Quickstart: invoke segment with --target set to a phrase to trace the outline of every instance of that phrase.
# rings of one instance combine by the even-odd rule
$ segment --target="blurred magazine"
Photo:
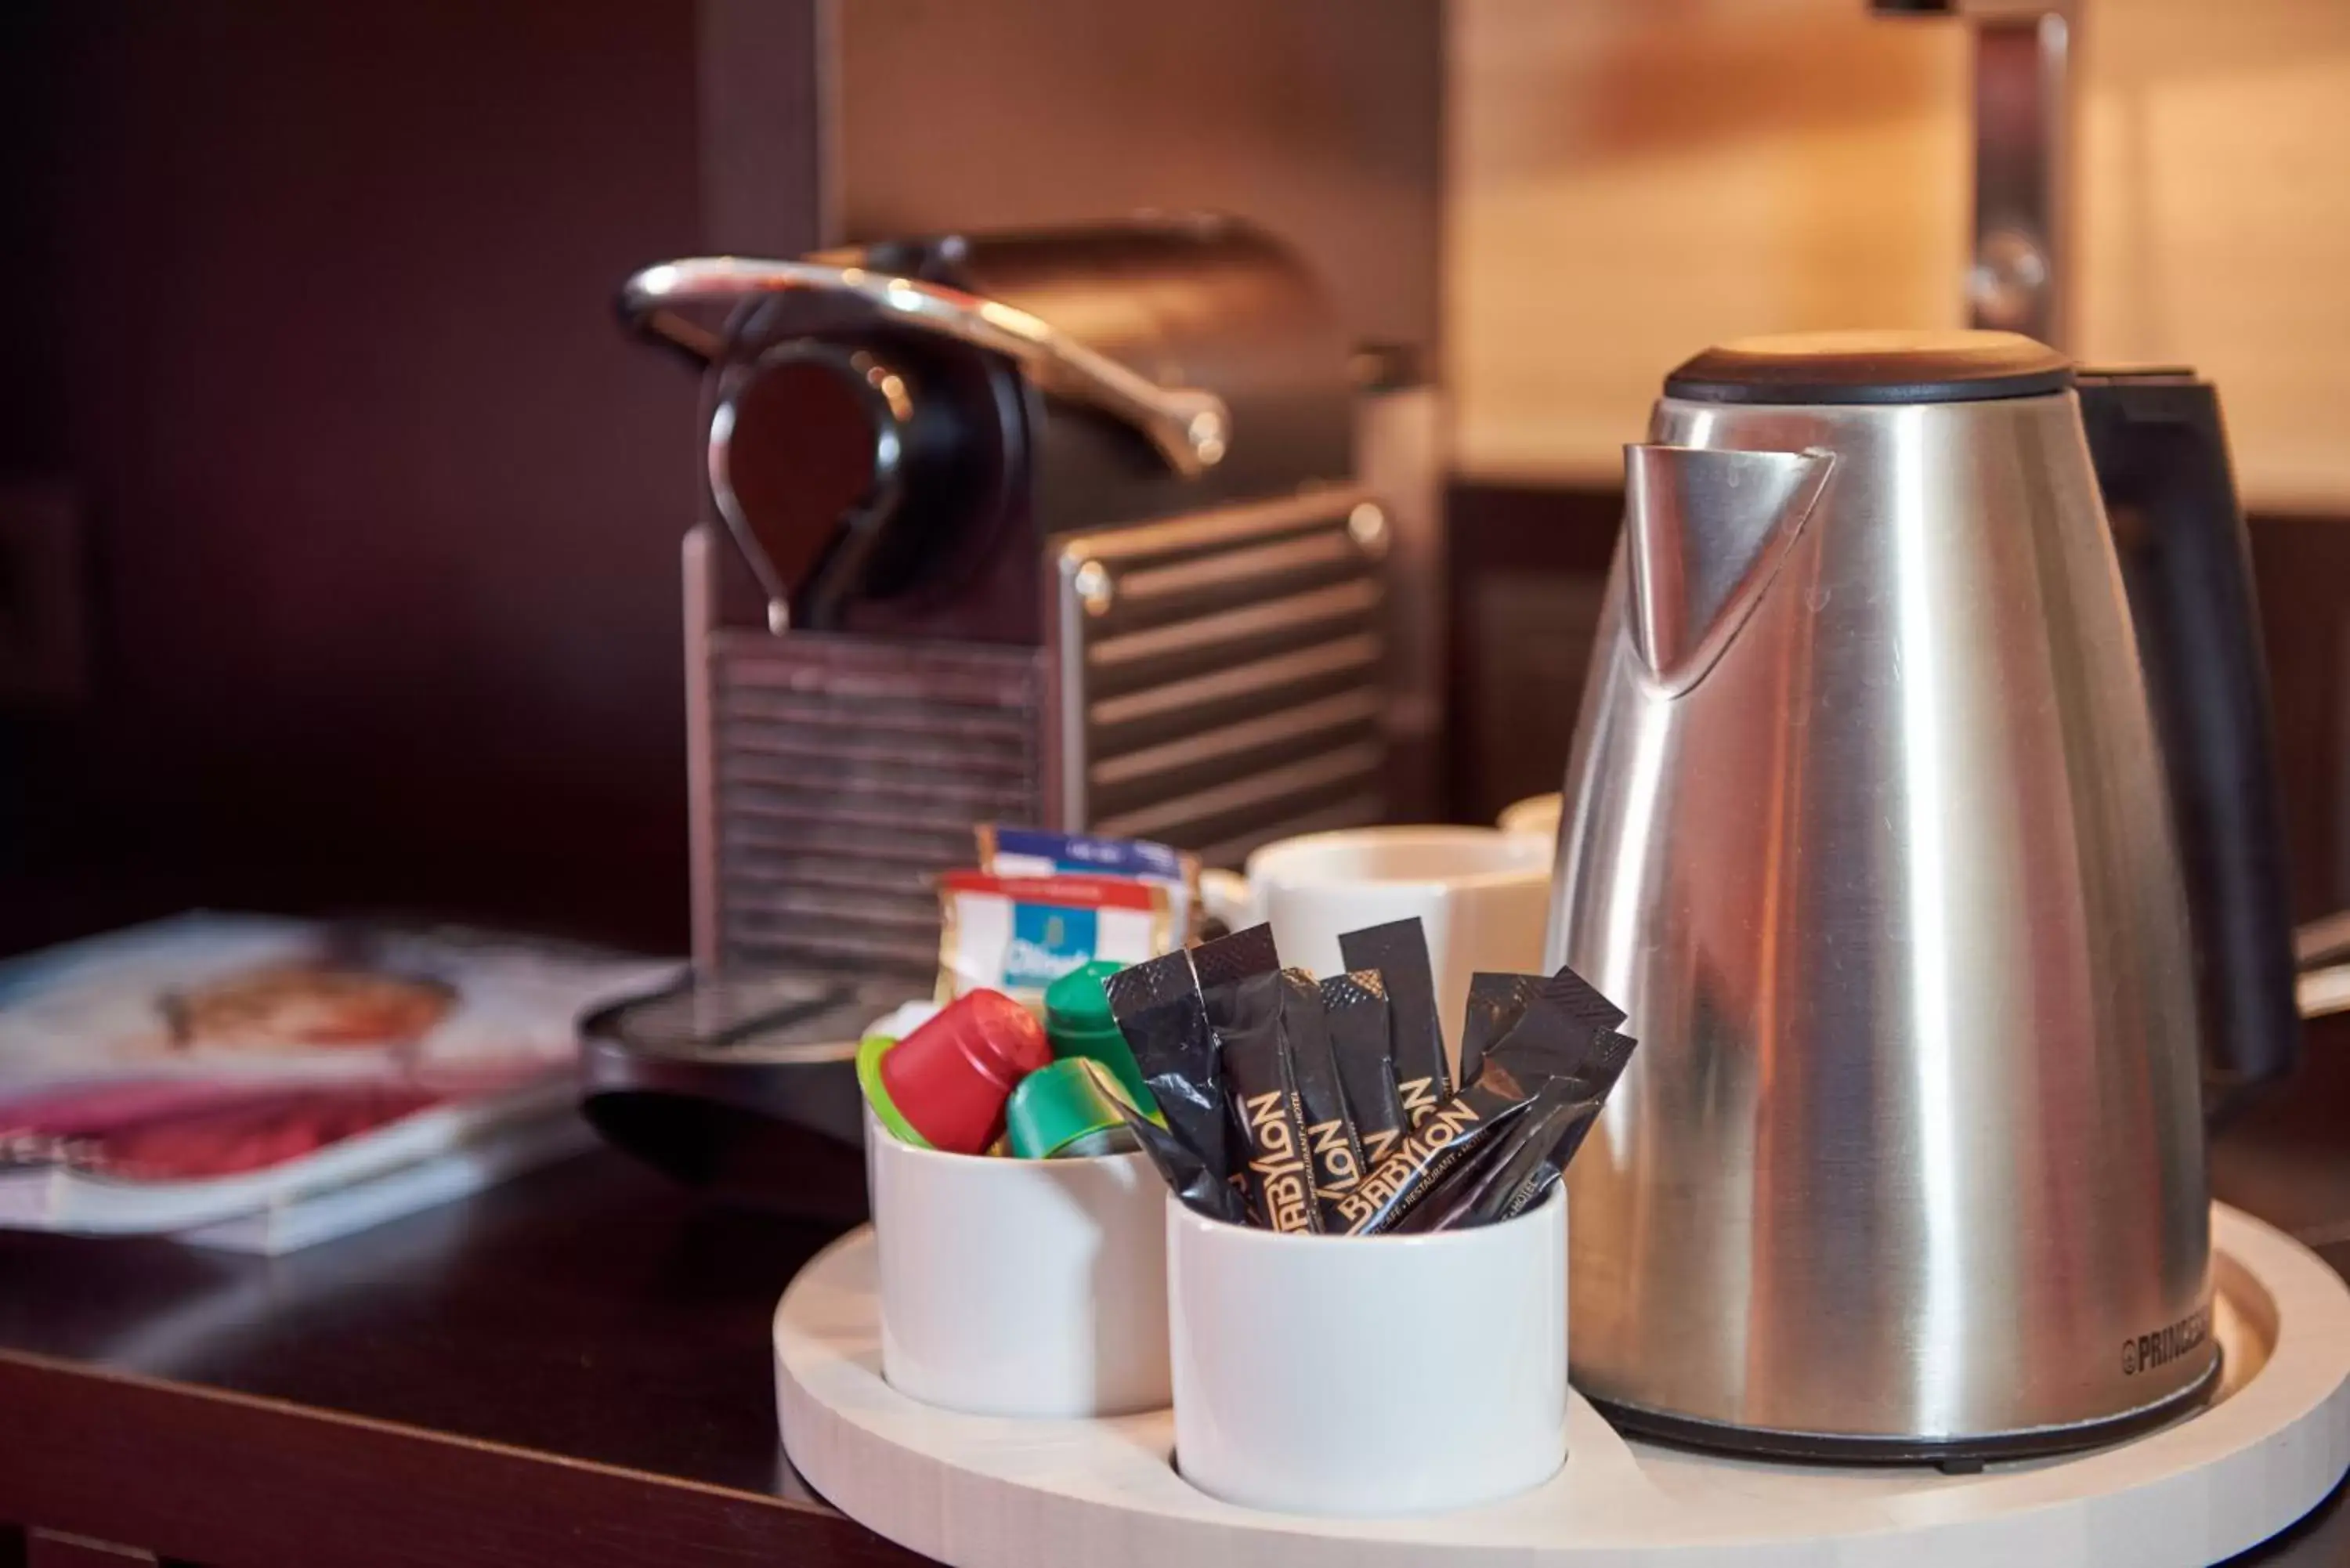
[[[667,982],[678,964],[477,931],[364,926],[197,912],[0,962],[0,1227],[99,1233],[175,1232],[206,1244],[279,1252],[461,1196],[588,1144],[576,1109],[576,1021],[585,1009]]]

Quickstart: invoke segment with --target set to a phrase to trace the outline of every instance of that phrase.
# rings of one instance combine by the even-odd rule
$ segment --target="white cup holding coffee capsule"
[[[893,1044],[938,1014],[942,1004],[931,1000],[918,1000],[906,1002],[866,1026],[860,1034],[860,1044],[878,1038]],[[868,1109],[863,1116],[865,1175],[869,1204],[876,1187],[874,1169],[874,1149],[879,1142],[890,1137]]]
[[[1279,840],[1258,848],[1247,859],[1244,877],[1227,872],[1203,873],[1202,897],[1209,912],[1234,929],[1269,919],[1283,963],[1326,976],[1346,971],[1338,940],[1343,933],[1417,917],[1426,938],[1440,1022],[1448,1045],[1455,1054],[1471,978],[1477,971],[1530,972],[1540,969],[1548,912],[1552,850],[1528,836],[1480,826],[1433,825],[1345,829]]]
[[[1163,1407],[1170,1400],[1163,1182],[1145,1154],[1035,1159],[956,1154],[923,1148],[894,1137],[868,1114],[869,1192],[879,1255],[883,1377],[894,1387],[924,1403],[976,1415],[1070,1418],[1110,1416]]]
[[[1406,1236],[1288,1235],[1209,1220],[1168,1198],[1167,1238],[1177,1469],[1191,1484],[1222,1501],[1265,1510],[1353,1518],[1430,1512],[1489,1504],[1544,1483],[1565,1460],[1567,1409],[1566,1204],[1558,1191],[1523,1215],[1487,1226]]]

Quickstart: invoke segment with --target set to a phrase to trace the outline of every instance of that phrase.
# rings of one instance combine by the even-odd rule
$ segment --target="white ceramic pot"
[[[1344,971],[1338,938],[1344,932],[1417,916],[1427,938],[1441,1024],[1448,1045],[1456,1050],[1471,974],[1479,971],[1529,972],[1538,970],[1543,954],[1552,857],[1549,846],[1484,826],[1409,826],[1343,830],[1278,840],[1248,857],[1245,878],[1214,872],[1202,879],[1209,910],[1235,929],[1270,919],[1283,962],[1326,976]]]
[[[918,1148],[868,1122],[868,1179],[879,1253],[883,1375],[891,1385],[918,1400],[971,1414],[1086,1418],[1162,1407],[1170,1397],[1162,1180],[1143,1154],[1050,1160],[967,1156]]]
[[[1357,1517],[1443,1511],[1490,1502],[1543,1483],[1565,1460],[1567,1411],[1566,1207],[1557,1192],[1533,1212],[1496,1225],[1414,1237],[1284,1235],[1210,1220],[1166,1199],[1177,1466],[1195,1487],[1225,1501],[1269,1510]]]

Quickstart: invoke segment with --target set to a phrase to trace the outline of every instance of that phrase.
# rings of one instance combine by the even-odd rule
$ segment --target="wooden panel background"
[[[1045,226],[1118,217],[1140,208],[1217,210],[1253,218],[1296,245],[1330,290],[1346,326],[1360,338],[1428,347],[1437,329],[1443,19],[1436,0],[856,0],[839,8],[837,238],[858,239],[957,227]]]
[[[1472,479],[1508,483],[1613,483],[1664,369],[1712,339],[1744,333],[1860,325],[1958,325],[1969,207],[1968,36],[1956,22],[1873,18],[1862,0],[1454,0],[1451,9],[1447,332],[1461,470]],[[2334,0],[2085,0],[2074,351],[2103,360],[2187,360],[2221,384],[2248,503],[2265,511],[2350,511],[2350,3]]]

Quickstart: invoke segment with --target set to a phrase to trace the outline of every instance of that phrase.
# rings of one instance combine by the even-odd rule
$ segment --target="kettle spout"
[[[1659,682],[1673,695],[1693,687],[1719,659],[1770,582],[1818,499],[1835,460],[1825,451],[1791,452],[1634,444],[1626,446],[1626,544],[1629,629],[1637,649]]]

